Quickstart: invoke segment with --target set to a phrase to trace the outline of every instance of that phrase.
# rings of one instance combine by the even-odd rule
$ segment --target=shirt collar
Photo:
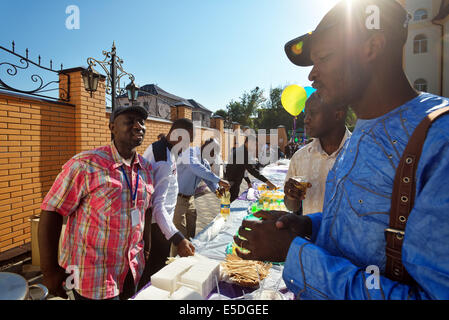
[[[114,141],[112,140],[110,145],[111,147],[111,155],[114,163],[113,163],[112,167],[115,169],[124,164],[124,160],[122,156],[119,153],[116,147],[115,146]],[[136,154],[133,161],[132,166],[137,165],[140,167],[141,167],[140,158],[139,160],[139,155],[136,150]]]
[[[351,133],[346,126],[345,134],[338,148],[335,152],[330,155],[327,154],[323,149],[320,142],[319,138],[313,138],[312,142],[309,144],[308,151],[310,152],[314,152],[330,157],[336,156],[340,152],[346,141],[351,135]]]

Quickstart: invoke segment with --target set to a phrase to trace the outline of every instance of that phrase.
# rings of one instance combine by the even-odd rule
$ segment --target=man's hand
[[[238,232],[240,236],[247,240],[243,240],[236,236],[234,238],[235,243],[239,246],[251,252],[246,255],[237,249],[237,255],[244,259],[268,261],[277,262],[281,262],[285,261],[290,245],[294,238],[298,236],[305,237],[311,235],[311,219],[305,216],[299,216],[280,211],[260,211],[254,214],[254,216],[262,218],[262,221],[252,221],[244,220]]]
[[[288,199],[300,201],[304,200],[306,195],[307,188],[308,188],[312,187],[310,183],[307,184],[307,187],[302,187],[299,183],[299,182],[291,178],[285,183],[284,188],[284,193]]]
[[[271,182],[269,180],[267,181],[266,182],[268,189],[269,189],[273,190],[277,188],[276,185],[275,185]]]
[[[230,183],[228,181],[221,179],[220,180],[218,184],[219,184],[219,187],[226,189],[224,190],[229,190],[230,188]]]
[[[65,271],[62,267],[58,266],[56,270],[50,272],[50,271],[43,272],[43,283],[47,288],[52,295],[62,297],[60,298],[68,299],[65,289],[64,290],[63,285],[69,275]]]
[[[188,240],[187,239],[183,239],[178,245],[177,247],[177,251],[180,257],[182,257],[193,256],[195,252],[195,248],[192,243]]]

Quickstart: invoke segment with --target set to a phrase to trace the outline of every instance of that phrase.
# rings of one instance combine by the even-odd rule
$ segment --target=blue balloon
[[[317,92],[317,90],[311,87],[304,87],[305,91],[306,91],[307,97],[308,99],[316,90]]]

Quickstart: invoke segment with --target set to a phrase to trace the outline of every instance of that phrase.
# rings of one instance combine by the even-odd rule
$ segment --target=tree
[[[257,114],[257,110],[261,108],[266,99],[263,94],[263,89],[262,91],[258,86],[249,92],[245,92],[239,99],[239,101],[232,100],[226,107],[227,115],[230,122],[237,122],[243,126],[248,126],[254,128],[254,118]]]
[[[219,116],[223,118],[224,119],[225,119],[229,116],[228,115],[227,111],[223,109],[221,109],[217,110],[214,114],[215,116]]]

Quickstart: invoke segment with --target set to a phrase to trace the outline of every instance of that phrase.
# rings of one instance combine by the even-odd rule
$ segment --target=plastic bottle
[[[223,196],[221,198],[220,213],[222,217],[226,220],[229,217],[230,213],[230,198],[231,196],[229,191],[225,191]]]

